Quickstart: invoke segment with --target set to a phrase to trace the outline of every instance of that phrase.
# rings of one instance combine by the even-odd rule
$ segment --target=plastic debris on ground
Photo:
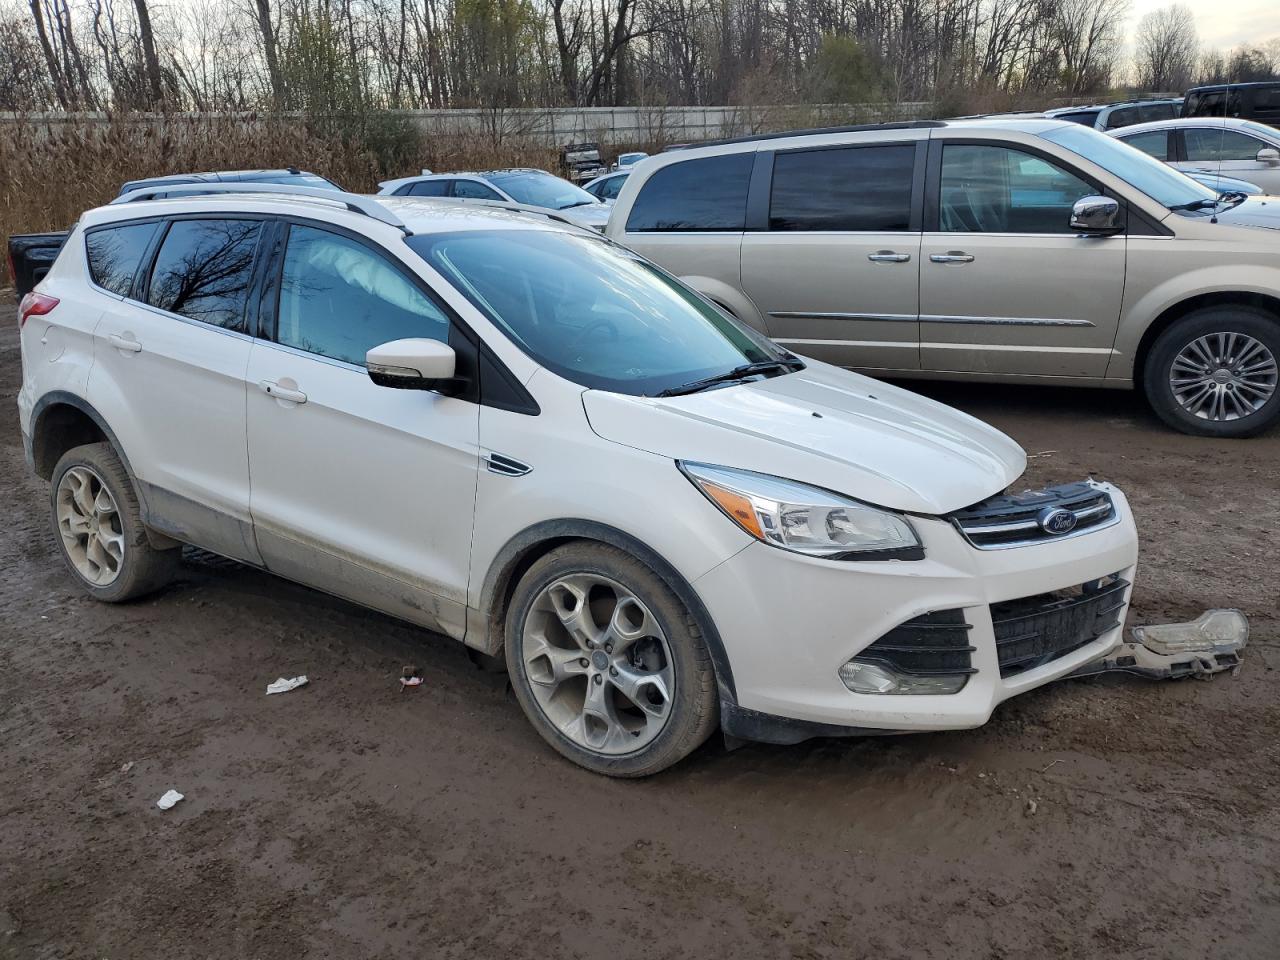
[[[421,685],[423,681],[420,669],[413,665],[406,665],[402,670],[400,681],[402,692],[409,687],[415,687]]]
[[[156,806],[162,810],[167,810],[173,807],[175,804],[184,799],[184,795],[170,788],[157,802]]]
[[[277,694],[290,691],[308,683],[308,677],[304,675],[292,678],[279,678],[274,682],[268,685],[266,689],[267,695]]]

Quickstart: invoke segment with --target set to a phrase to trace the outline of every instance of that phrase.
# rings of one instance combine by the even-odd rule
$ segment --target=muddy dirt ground
[[[1255,631],[1240,674],[1206,682],[1158,683],[1115,677],[1061,683],[1004,704],[981,731],[726,750],[714,740],[677,768],[645,782],[610,782],[566,764],[540,742],[497,676],[477,671],[455,643],[234,564],[189,559],[182,580],[148,601],[113,608],[85,600],[55,554],[47,519],[47,486],[26,474],[13,399],[20,378],[16,327],[0,325],[0,812],[0,958],[605,958],[769,957],[790,958],[1268,958],[1280,957],[1280,612],[1280,433],[1235,444],[1187,438],[1164,430],[1132,395],[1025,388],[927,386],[927,392],[998,424],[1033,453],[1027,484],[1092,474],[1123,484],[1137,511],[1144,544],[1132,620],[1189,619],[1208,606],[1244,607]],[[426,684],[403,695],[396,679],[407,661],[425,666]],[[302,672],[311,686],[268,699],[266,683]],[[154,803],[171,786],[187,798],[168,813]]]

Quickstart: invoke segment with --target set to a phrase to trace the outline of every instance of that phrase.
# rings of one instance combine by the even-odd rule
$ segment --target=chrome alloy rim
[[[1201,336],[1187,344],[1173,360],[1169,380],[1174,398],[1185,411],[1201,419],[1212,421],[1230,421],[1247,417],[1261,409],[1275,394],[1277,387],[1277,360],[1271,350],[1257,339],[1244,334],[1223,332]]]
[[[116,502],[98,474],[86,466],[75,466],[66,471],[60,479],[56,493],[55,510],[58,529],[66,552],[75,570],[89,583],[101,587],[108,586],[117,579],[124,561],[125,543],[120,515]]]
[[[537,595],[524,622],[522,634],[522,658],[532,694],[546,718],[574,743],[599,754],[618,755],[634,752],[651,743],[665,727],[671,712],[676,683],[666,634],[650,611],[630,590],[613,580],[593,574],[573,574],[555,580]]]

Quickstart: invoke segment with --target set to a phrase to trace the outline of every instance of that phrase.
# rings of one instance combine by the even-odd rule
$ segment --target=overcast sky
[[[1254,43],[1280,36],[1280,0],[1182,0],[1195,14],[1197,28],[1202,46],[1226,50],[1247,42]],[[1144,14],[1169,4],[1171,0],[1134,0],[1128,30],[1131,39],[1138,22]]]

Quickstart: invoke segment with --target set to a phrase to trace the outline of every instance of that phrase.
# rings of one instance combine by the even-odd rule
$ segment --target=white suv
[[[366,198],[296,189],[282,195],[245,191],[111,205],[84,214],[45,280],[22,302],[20,422],[30,465],[51,483],[52,528],[72,574],[99,600],[126,601],[164,583],[187,542],[445,633],[486,654],[503,654],[524,713],[553,748],[586,768],[614,775],[644,776],[679,760],[719,726],[731,737],[789,743],[814,735],[977,727],[1002,700],[1067,674],[1118,648],[1137,555],[1136,529],[1124,497],[1110,485],[1088,481],[1008,496],[1026,461],[1015,442],[972,418],[909,392],[791,354],[734,320],[650,263],[591,232],[538,216],[432,200]]]

